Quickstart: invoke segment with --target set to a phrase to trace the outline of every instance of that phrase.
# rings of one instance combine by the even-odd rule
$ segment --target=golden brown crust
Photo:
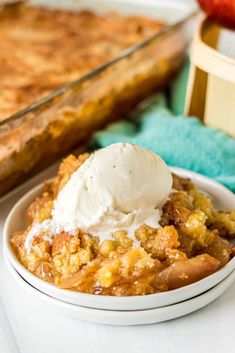
[[[157,32],[162,25],[161,23],[144,17],[134,16],[123,17],[113,12],[103,15],[97,15],[89,11],[73,12],[62,10],[55,10],[22,4],[0,7],[0,41],[1,45],[0,56],[0,121],[20,110],[31,103],[46,96],[57,88],[68,82],[75,80],[117,55],[120,51]]]
[[[19,259],[26,268],[37,276],[62,288],[94,294],[111,295],[121,296],[150,294],[177,288],[193,283],[213,273],[226,264],[235,254],[234,248],[228,241],[222,238],[223,234],[231,233],[231,222],[234,212],[227,212],[225,221],[223,218],[223,232],[215,228],[222,214],[215,210],[212,202],[207,196],[200,194],[196,187],[191,181],[174,176],[174,191],[164,206],[161,221],[162,227],[155,229],[143,224],[136,230],[135,235],[139,245],[123,230],[114,233],[112,237],[100,243],[98,238],[85,233],[78,229],[75,235],[64,232],[54,235],[50,244],[43,234],[39,234],[33,240],[31,250],[27,253],[24,243],[30,227],[24,231],[13,235],[11,241]],[[89,154],[82,154],[77,157],[71,155],[64,160],[60,166],[58,174],[53,180],[45,184],[45,190],[41,197],[37,198],[28,209],[28,216],[30,223],[44,220],[50,215],[52,203],[58,192],[69,179],[72,173],[85,161]]]

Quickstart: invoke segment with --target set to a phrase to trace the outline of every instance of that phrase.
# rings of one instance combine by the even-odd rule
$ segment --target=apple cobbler
[[[116,231],[111,238],[100,242],[99,236],[93,236],[79,229],[75,232],[63,232],[53,235],[53,239],[50,243],[44,235],[38,234],[34,237],[29,252],[24,243],[33,223],[43,221],[51,217],[53,203],[59,192],[66,184],[74,171],[79,169],[90,155],[86,153],[77,157],[70,155],[61,163],[58,174],[53,180],[45,183],[43,194],[30,205],[27,211],[27,219],[29,226],[25,231],[13,234],[11,241],[15,251],[21,263],[33,274],[61,288],[87,293],[103,295],[125,296],[151,294],[175,289],[195,282],[215,272],[228,263],[234,254],[234,249],[228,240],[235,236],[235,211],[227,212],[217,211],[209,197],[199,192],[196,186],[188,179],[173,175],[173,187],[169,197],[162,207],[160,227],[154,228],[143,224],[135,232],[135,241],[123,230]]]
[[[163,24],[159,21],[143,16],[124,16],[111,12],[100,15],[90,11],[72,11],[32,5],[22,2],[18,2],[15,4],[0,6],[0,78],[0,122],[30,104],[46,96],[66,83],[76,80],[116,56],[123,50],[149,37],[159,31]]]

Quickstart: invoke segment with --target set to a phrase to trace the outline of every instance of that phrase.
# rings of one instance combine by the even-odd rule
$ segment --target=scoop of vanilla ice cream
[[[169,169],[161,158],[148,150],[139,146],[125,143],[117,143],[96,151],[82,164],[78,170],[73,173],[70,179],[60,192],[54,203],[54,208],[52,212],[52,218],[58,229],[62,229],[66,231],[72,231],[79,228],[93,235],[99,235],[102,241],[108,237],[115,231],[120,229],[124,229],[128,231],[129,235],[140,225],[145,223],[153,227],[158,227],[161,214],[159,209],[166,200],[172,188],[172,177]]]

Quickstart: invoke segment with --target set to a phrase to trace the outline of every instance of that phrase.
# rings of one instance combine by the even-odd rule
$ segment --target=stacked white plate
[[[172,319],[185,315],[199,309],[208,304],[217,298],[231,285],[235,278],[235,257],[225,266],[215,273],[193,284],[172,291],[144,296],[121,297],[107,296],[99,296],[60,289],[46,282],[35,276],[27,270],[21,265],[12,249],[9,240],[11,236],[14,232],[25,228],[25,212],[30,203],[42,192],[42,185],[40,185],[32,190],[19,200],[10,213],[6,221],[4,231],[4,249],[5,259],[11,274],[15,280],[34,296],[43,301],[49,310],[56,310],[61,313],[76,319],[105,324],[122,325],[134,325],[155,323]],[[172,168],[172,171],[181,176],[190,178],[204,192],[209,194],[218,209],[228,210],[235,209],[235,197],[233,193],[221,185],[204,176],[178,168]]]

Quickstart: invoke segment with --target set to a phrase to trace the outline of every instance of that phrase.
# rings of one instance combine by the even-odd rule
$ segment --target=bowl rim
[[[5,256],[6,266],[12,276],[22,288],[26,290],[29,294],[34,295],[37,299],[41,299],[45,304],[50,305],[50,310],[52,306],[60,314],[77,319],[94,323],[113,325],[134,325],[151,324],[169,320],[189,314],[209,304],[222,295],[234,283],[235,277],[235,271],[233,271],[218,284],[207,291],[185,301],[168,306],[139,311],[113,311],[83,307],[76,305],[64,302],[49,296],[35,288],[23,279]],[[201,306],[202,299],[204,302]]]
[[[212,274],[196,282],[186,286],[165,292],[145,295],[129,296],[124,297],[97,295],[78,292],[66,289],[62,289],[55,286],[36,276],[26,269],[19,261],[10,243],[10,238],[12,234],[9,229],[14,219],[15,213],[23,207],[26,202],[30,203],[29,198],[34,198],[39,195],[43,187],[43,182],[29,191],[21,198],[16,203],[8,215],[4,225],[3,234],[3,251],[14,268],[25,280],[42,292],[55,298],[65,302],[85,307],[107,310],[120,310],[122,311],[151,309],[149,308],[171,305],[197,295],[211,288],[217,284],[235,269],[235,257],[230,260],[224,267]],[[211,188],[216,190],[216,192],[222,195],[221,193],[225,194],[228,199],[230,198],[235,207],[235,196],[232,192],[222,185],[211,179],[202,175],[185,169],[172,167],[171,171],[181,176],[191,178],[198,185],[203,184],[206,190]],[[154,306],[150,303],[154,300]],[[165,302],[164,298],[169,298]],[[164,304],[160,304],[163,300]]]

